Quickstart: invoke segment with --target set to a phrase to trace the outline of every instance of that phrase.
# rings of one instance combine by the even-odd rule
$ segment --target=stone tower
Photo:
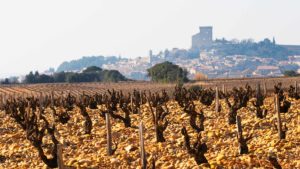
[[[200,32],[192,36],[192,49],[203,49],[211,47],[211,46],[213,42],[213,27],[209,26],[205,26],[207,27],[200,27]]]
[[[149,52],[149,63],[152,63],[153,61],[153,51],[151,49]]]

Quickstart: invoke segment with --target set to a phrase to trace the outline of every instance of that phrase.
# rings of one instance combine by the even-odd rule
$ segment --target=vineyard
[[[181,86],[173,84],[154,84],[146,82],[59,84],[0,86],[0,130],[1,134],[0,143],[0,168],[126,168],[225,168],[300,168],[300,93],[296,79],[281,78],[283,79],[258,79],[233,81],[211,81],[201,82],[201,86],[193,84]]]

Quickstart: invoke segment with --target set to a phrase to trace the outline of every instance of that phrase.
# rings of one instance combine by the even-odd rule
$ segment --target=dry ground
[[[213,111],[214,105],[206,107],[197,102],[197,110],[204,109],[204,114],[206,118],[205,125],[205,130],[202,134],[202,141],[207,143],[208,149],[206,156],[212,168],[272,168],[267,159],[268,153],[275,153],[279,161],[283,168],[300,168],[300,119],[299,115],[300,107],[300,101],[292,101],[292,107],[286,115],[282,116],[283,122],[287,124],[288,130],[286,140],[279,141],[277,137],[277,133],[273,126],[273,121],[275,118],[273,101],[273,97],[268,97],[265,102],[265,106],[269,111],[267,118],[260,120],[256,118],[251,105],[240,110],[239,114],[242,118],[242,123],[245,136],[253,132],[254,138],[249,141],[250,154],[246,155],[238,156],[238,144],[236,136],[236,127],[227,124],[227,115],[228,109],[223,100],[221,100],[222,105],[222,109],[221,113],[217,114]],[[140,168],[138,126],[138,115],[132,115],[133,128],[125,128],[123,122],[112,120],[113,140],[119,143],[118,148],[113,156],[106,156],[106,139],[105,122],[100,116],[98,111],[89,110],[88,112],[93,122],[93,129],[91,135],[83,135],[83,119],[78,110],[70,112],[71,119],[66,125],[58,124],[57,128],[60,136],[57,136],[63,144],[63,156],[66,164],[78,168]],[[187,152],[184,146],[184,141],[180,131],[182,127],[186,125],[193,142],[196,137],[196,134],[189,125],[189,118],[173,100],[167,103],[171,113],[167,118],[170,122],[168,127],[164,134],[166,138],[166,143],[155,143],[154,132],[151,115],[147,105],[143,105],[142,113],[145,126],[145,145],[149,162],[154,158],[156,161],[157,168],[202,168],[209,167],[206,165],[197,166],[194,160]],[[7,115],[3,112],[0,113],[0,168],[47,168],[39,158],[37,152],[30,143],[26,140],[24,131]],[[27,85],[0,86],[0,95],[14,95],[19,96],[28,95],[38,95],[42,92],[48,94],[54,91],[56,95],[69,92],[75,95],[81,94],[83,92],[89,94],[105,92],[109,88],[118,90],[122,89],[125,93],[134,90],[132,89],[143,90],[160,91],[164,89],[168,90],[171,94],[176,84],[160,84],[144,82],[125,82],[123,83],[92,83],[70,84],[49,84]],[[224,83],[227,89],[236,86],[244,86],[247,82],[254,86],[258,81],[266,83],[270,94],[274,84],[282,81],[285,87],[294,84],[295,80],[300,80],[299,78],[270,78],[268,79],[249,79],[212,80],[200,82],[202,86],[213,87],[217,85],[221,87]],[[197,83],[187,84],[188,87]]]
[[[205,130],[202,134],[202,141],[207,143],[208,149],[206,156],[210,164],[211,168],[272,168],[267,159],[268,153],[275,153],[279,161],[283,168],[300,168],[300,119],[299,115],[300,105],[300,101],[293,101],[292,107],[286,115],[282,116],[283,122],[287,124],[288,130],[286,140],[279,141],[277,133],[273,126],[272,122],[275,117],[273,110],[273,98],[269,97],[266,101],[265,105],[270,111],[266,119],[259,120],[255,116],[250,105],[246,108],[240,109],[239,114],[242,118],[242,123],[245,136],[252,133],[254,137],[248,144],[250,150],[249,154],[240,156],[238,153],[238,144],[236,136],[236,129],[235,125],[227,125],[227,107],[222,99],[222,113],[216,114],[212,109],[197,103],[197,109],[204,109],[204,113],[206,118],[205,125]],[[132,115],[133,128],[124,128],[124,124],[119,121],[112,120],[113,141],[119,143],[118,148],[113,156],[106,156],[106,139],[105,122],[100,116],[98,112],[90,110],[88,112],[92,119],[93,123],[92,135],[83,135],[83,119],[78,110],[70,112],[71,120],[65,125],[58,124],[57,128],[60,136],[57,136],[63,144],[63,156],[66,164],[78,168],[140,168],[139,139],[137,126],[138,124],[138,115]],[[156,159],[156,168],[207,168],[207,165],[197,166],[194,160],[187,152],[184,146],[184,141],[180,131],[182,126],[186,126],[193,142],[197,135],[189,125],[189,118],[173,100],[168,103],[171,114],[167,116],[170,122],[168,127],[164,134],[166,139],[165,143],[155,143],[154,132],[151,115],[147,105],[143,105],[142,111],[145,128],[145,144],[148,160]],[[15,123],[13,119],[1,112],[0,115],[0,130],[1,134],[0,143],[0,156],[1,154],[0,168],[47,168],[39,158],[37,152],[33,147],[26,139],[24,131]]]

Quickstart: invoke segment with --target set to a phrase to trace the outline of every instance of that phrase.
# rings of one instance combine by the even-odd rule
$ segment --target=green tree
[[[53,83],[54,82],[54,78],[52,76],[44,75],[46,74],[42,74],[38,76],[37,79],[37,83]]]
[[[83,72],[84,73],[92,73],[101,72],[102,70],[102,69],[96,66],[89,66],[91,67],[87,67]]]
[[[101,75],[103,81],[110,82],[126,81],[126,79],[119,71],[115,70],[104,70]]]
[[[5,78],[4,80],[0,82],[0,84],[6,84],[4,85],[10,84],[10,82],[8,78]]]
[[[27,84],[34,83],[36,82],[35,77],[35,76],[32,71],[27,75],[25,77],[24,83],[29,83]]]
[[[295,71],[293,70],[286,70],[285,72],[284,70],[284,74],[283,72],[284,76],[291,77],[295,77],[300,75]]]
[[[147,68],[148,76],[151,77],[151,80],[157,82],[170,83],[174,83],[174,82],[178,83],[187,82],[188,80],[187,75],[187,71],[176,65],[170,62],[167,61],[162,63],[154,65],[154,66],[148,69]]]
[[[57,83],[61,83],[66,82],[66,79],[67,73],[63,72],[58,72],[60,73],[55,73],[53,76],[55,82]]]

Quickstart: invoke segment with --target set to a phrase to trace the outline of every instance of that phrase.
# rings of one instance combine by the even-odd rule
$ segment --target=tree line
[[[92,66],[87,68],[83,71],[79,73],[73,72],[62,72],[56,73],[52,75],[38,74],[40,73],[36,71],[35,73],[31,72],[25,76],[24,83],[30,84],[35,83],[68,83],[89,82],[112,82],[125,81],[127,80],[119,71],[115,70],[104,70],[100,68],[95,66]]]
[[[37,71],[35,72],[31,71],[30,73],[26,75],[24,80],[20,83],[30,84],[43,83],[69,83],[92,82],[114,82],[125,81],[129,80],[118,71],[116,70],[106,70],[95,66],[91,66],[79,73],[77,72],[64,72],[64,71],[52,74],[52,75],[41,74]],[[149,76],[153,82],[168,83],[181,83],[188,82],[187,74],[188,74],[186,70],[170,62],[167,61],[162,63],[157,64],[147,70]],[[19,83],[17,79],[13,81],[7,78],[0,82],[0,84],[15,84]]]

